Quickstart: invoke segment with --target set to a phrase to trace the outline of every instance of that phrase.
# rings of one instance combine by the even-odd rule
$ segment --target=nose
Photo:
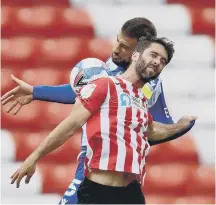
[[[119,53],[120,49],[119,50],[119,45],[120,44],[116,43],[113,49],[113,53],[115,53],[117,55]]]
[[[155,58],[153,62],[154,66],[156,66],[160,64],[160,59],[156,58]]]

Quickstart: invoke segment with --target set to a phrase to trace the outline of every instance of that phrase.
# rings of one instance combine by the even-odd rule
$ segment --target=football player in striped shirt
[[[71,113],[61,124],[57,126],[39,146],[24,162],[18,170],[13,174],[11,183],[16,182],[18,188],[20,183],[25,174],[29,179],[34,174],[37,161],[42,157],[58,148],[62,145],[82,127],[83,134],[87,139],[87,149],[85,161],[85,177],[78,189],[78,204],[145,204],[145,199],[141,189],[141,185],[145,175],[145,158],[149,151],[149,146],[148,140],[152,141],[165,139],[183,130],[189,126],[191,122],[198,118],[194,116],[183,116],[177,123],[168,125],[153,121],[148,106],[148,100],[142,91],[142,87],[148,82],[158,76],[173,57],[174,50],[173,43],[165,38],[160,38],[152,37],[147,39],[145,38],[139,41],[131,58],[131,63],[126,71],[121,75],[117,77],[103,77],[92,81],[82,87],[78,94],[78,98]]]
[[[8,112],[18,113],[18,112],[22,106],[29,103],[33,100],[39,100],[56,102],[68,104],[74,104],[76,96],[76,89],[87,83],[90,79],[109,75],[113,76],[122,74],[127,68],[130,62],[130,58],[140,37],[145,36],[147,33],[153,36],[157,35],[156,29],[152,23],[148,19],[142,18],[135,18],[125,22],[121,29],[120,33],[118,35],[116,45],[114,46],[112,55],[105,64],[108,66],[104,66],[103,62],[96,59],[85,59],[80,62],[72,69],[71,76],[71,84],[56,86],[31,86],[20,80],[13,77],[12,78],[18,85],[18,86],[4,95],[1,100],[3,104],[7,104],[8,102],[12,102],[12,106],[8,108]],[[144,86],[145,95],[149,98],[148,105],[152,116],[155,121],[161,122],[166,124],[170,124],[174,123],[171,116],[169,115],[164,96],[161,78],[159,76],[153,79]],[[81,153],[79,157],[79,164],[76,173],[75,178],[67,189],[63,198],[60,203],[76,204],[77,198],[76,192],[84,176],[84,161],[86,153],[86,140],[83,136],[82,141]],[[149,141],[151,146],[175,139],[185,134],[193,126],[194,122],[193,121],[188,128],[168,138],[156,141]]]

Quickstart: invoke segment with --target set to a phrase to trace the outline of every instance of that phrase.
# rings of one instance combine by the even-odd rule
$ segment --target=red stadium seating
[[[196,169],[192,170],[190,170],[190,174],[188,180],[186,191],[188,195],[207,195],[213,197],[214,197],[215,191],[215,168],[212,166],[201,166]]]
[[[48,103],[44,104],[44,106],[45,111],[44,116],[45,117],[47,122],[48,122],[49,126],[54,127],[57,125],[67,117],[71,113],[72,109],[73,109],[71,104],[67,105],[55,103]],[[40,119],[43,120],[45,119]]]
[[[13,88],[16,84],[10,79],[10,75],[12,74],[17,77],[32,85],[52,85],[65,84],[69,83],[69,79],[71,70],[68,65],[68,67],[63,66],[59,67],[51,66],[53,67],[31,67],[31,66],[26,69],[25,68],[25,67],[14,65],[16,66],[4,67],[2,69],[2,77],[1,90],[2,94],[6,93],[8,91]]]
[[[16,116],[9,114],[6,113],[5,110],[7,106],[4,109],[3,107],[2,118],[2,128],[10,129],[29,130],[36,130],[41,129],[41,128],[45,122],[41,122],[40,119],[43,115],[43,111],[40,109],[41,107],[39,103],[32,103],[27,106],[28,107],[23,107]]]
[[[67,62],[72,63],[74,64],[78,62],[81,57],[82,59],[82,54],[83,50],[82,49],[85,45],[83,41],[81,39],[75,38],[64,38],[62,39],[47,39],[43,41],[41,41],[40,46],[41,51],[41,55],[42,61],[45,61],[50,63],[51,64],[60,63],[64,63],[66,64]]]
[[[50,165],[44,164],[39,165],[40,173],[42,178],[43,184],[43,193],[56,193],[63,194],[66,190],[66,189],[72,181],[72,180],[74,177],[77,166],[76,162],[71,164],[64,165],[48,164]]]
[[[19,63],[20,65],[28,63],[27,64],[29,67],[31,64],[35,64],[37,60],[37,56],[36,54],[38,50],[38,41],[39,40],[30,38],[24,37],[17,37],[19,38],[7,39],[2,39],[2,61],[6,63],[10,63],[12,62],[15,64]]]
[[[179,196],[179,195],[183,195],[185,194],[185,190],[186,182],[189,172],[189,170],[188,166],[181,163],[171,164],[150,165],[147,162],[147,172],[145,180],[143,189],[144,193],[152,193],[156,192],[162,194],[168,194],[168,193]]]
[[[15,156],[17,161],[24,161],[36,148],[45,138],[52,131],[40,132],[23,132],[17,131],[19,132],[13,131],[15,132],[11,132],[14,142],[15,142],[16,152]],[[51,153],[39,161],[44,162],[63,164],[69,163],[77,161],[77,157],[80,151],[81,141],[81,136],[80,132],[77,132],[73,138],[69,140],[61,147],[55,151]]]
[[[204,8],[188,7],[189,11],[191,15],[192,23],[192,30],[194,34],[205,34],[210,35],[214,37],[215,35],[215,9],[213,8],[206,8],[206,5]]]
[[[13,7],[3,6],[2,11],[2,16],[3,20],[2,23],[2,37],[26,35],[31,36],[45,36],[56,37],[65,36],[94,37],[94,29],[92,21],[87,11],[79,8],[75,9],[71,8],[59,8],[51,6],[24,7],[19,8]]]
[[[26,37],[16,37],[18,38],[2,39],[2,64],[4,65],[17,67],[17,65],[21,66],[24,68],[34,67],[38,67],[43,66],[48,67],[52,66],[57,67],[66,67],[71,68],[81,60],[88,57],[95,57],[105,61],[109,56],[112,49],[112,45],[111,42],[104,39],[96,39],[88,40],[90,39],[70,38],[64,38],[52,39],[54,38],[41,39]],[[23,51],[19,52],[19,51],[21,46]],[[102,49],[101,53],[97,51]]]
[[[69,5],[69,0],[60,0],[62,1],[56,0],[23,0],[19,1],[15,0],[2,0],[1,3],[2,5],[19,6],[38,6],[38,4],[42,5],[46,5],[61,6],[69,6],[70,4]]]
[[[170,195],[159,195],[159,194],[155,192],[156,193],[149,194],[145,194],[144,192],[146,203],[147,204],[173,204],[173,203],[175,199],[175,197]]]
[[[196,147],[193,140],[190,136],[186,135],[185,136],[173,141],[157,146],[153,146],[151,149],[147,160],[152,164],[156,164],[174,162],[172,161],[178,162],[182,162],[185,164],[198,164],[198,155]]]
[[[20,77],[19,72],[17,70],[5,67],[4,66],[1,70],[1,93],[3,94],[7,91],[8,91],[13,88],[14,88],[15,84],[11,79],[11,77],[10,77],[12,74],[17,77]]]
[[[195,0],[197,1],[191,0],[165,0],[169,3],[175,3],[189,5],[196,7],[200,6],[201,7],[205,6],[206,7],[210,7],[214,8],[215,6],[215,1],[213,0]]]
[[[45,67],[43,68],[33,69],[23,70],[23,71],[20,76],[22,80],[30,84],[31,85],[39,85],[37,84],[44,85],[42,84],[49,85],[57,85],[62,83],[63,81],[63,77],[64,73],[59,69],[60,70]]]
[[[174,204],[215,204],[215,197],[211,197],[203,195],[197,195],[199,196],[194,195],[196,196],[183,197],[177,198],[178,199],[174,200]]]
[[[102,39],[96,38],[88,42],[88,49],[87,47],[88,51],[87,50],[88,54],[87,56],[90,57],[98,58],[104,61],[106,61],[108,57],[109,57],[112,50],[112,45],[111,41],[107,41],[106,39]]]

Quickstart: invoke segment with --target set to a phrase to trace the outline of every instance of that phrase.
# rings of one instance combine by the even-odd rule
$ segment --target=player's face
[[[157,43],[153,43],[146,49],[145,49],[142,55],[140,55],[136,63],[135,68],[136,66],[136,71],[141,77],[145,82],[147,82],[156,78],[161,72],[166,65],[167,64],[168,56],[167,52],[164,47],[163,45]]]
[[[123,34],[121,31],[117,37],[117,41],[113,48],[112,53],[112,60],[116,65],[125,67],[126,68],[128,67],[131,61],[131,59],[132,53],[133,53],[136,46],[137,42],[136,38],[130,38],[124,35]]]

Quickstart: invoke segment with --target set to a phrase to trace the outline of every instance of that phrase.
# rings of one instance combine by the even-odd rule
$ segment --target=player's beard
[[[151,64],[149,63],[147,63],[143,60],[139,58],[136,64],[135,69],[137,73],[145,83],[149,82],[149,81],[153,80],[158,77],[160,73],[157,73],[153,75],[148,75],[146,72],[147,67]]]
[[[113,54],[112,56],[112,59],[113,63],[114,63],[118,66],[122,67],[126,69],[129,67],[130,63],[130,61],[128,61],[118,58],[120,59],[117,59],[113,58]]]

